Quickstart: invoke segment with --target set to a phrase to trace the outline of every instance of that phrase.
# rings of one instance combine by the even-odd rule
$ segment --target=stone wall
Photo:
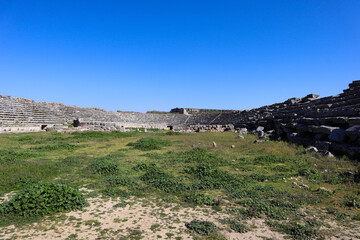
[[[344,90],[340,95],[321,98],[314,94],[310,94],[303,98],[293,98],[281,103],[266,106],[248,111],[243,111],[237,116],[231,114],[220,116],[213,124],[231,123],[238,128],[246,128],[253,130],[260,126],[264,126],[265,130],[271,132],[271,137],[285,139],[295,143],[302,144],[308,146],[314,146],[321,151],[325,152],[329,151],[339,155],[347,155],[353,158],[360,158],[360,81],[355,81],[350,84],[348,89]]]

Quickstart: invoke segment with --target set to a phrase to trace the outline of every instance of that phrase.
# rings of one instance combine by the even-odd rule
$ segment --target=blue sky
[[[360,0],[313,0],[213,1],[209,0],[183,1],[84,1],[64,1],[36,1],[0,0],[0,94],[33,99],[37,101],[58,102],[86,107],[99,107],[109,110],[131,110],[135,111],[160,110],[167,111],[174,107],[210,108],[219,109],[248,109],[283,101],[291,97],[302,97],[312,92],[325,96],[341,93],[351,81],[360,79]]]

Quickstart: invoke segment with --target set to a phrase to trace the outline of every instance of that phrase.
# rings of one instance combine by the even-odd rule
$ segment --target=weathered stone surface
[[[248,133],[248,129],[246,128],[240,128],[239,130],[239,134],[247,134]]]
[[[352,126],[347,129],[346,130],[346,134],[350,137],[359,137],[360,135],[360,125],[355,125],[353,126]]]
[[[318,140],[326,140],[327,136],[327,135],[322,133],[318,133],[315,135],[315,139]]]
[[[335,129],[334,132],[333,130],[329,136],[329,139],[330,141],[340,143],[345,141],[346,135],[346,131],[343,129]]]
[[[257,131],[264,131],[264,127],[262,126],[258,126],[256,130]]]
[[[349,118],[348,121],[349,125],[360,125],[360,117],[351,117],[353,118]]]
[[[309,131],[309,129],[308,125],[304,124],[298,124],[296,127],[296,128],[299,134],[300,133],[305,133]]]
[[[265,137],[265,133],[262,131],[257,131],[257,134],[259,138],[264,138]]]
[[[331,145],[331,142],[325,141],[316,141],[314,145],[315,145],[316,148],[321,150],[322,152],[327,151],[328,151]]]
[[[309,126],[309,131],[314,133],[318,133],[329,134],[333,131],[337,129],[339,129],[339,127],[324,126],[324,125],[319,126],[315,126],[311,125],[313,126]]]

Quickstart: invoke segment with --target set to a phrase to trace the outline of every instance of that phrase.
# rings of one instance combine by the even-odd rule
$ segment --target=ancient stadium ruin
[[[176,108],[165,114],[129,112],[112,112],[97,108],[83,108],[61,104],[40,102],[19,98],[12,98],[8,96],[0,96],[0,133],[31,132],[50,130],[67,131],[93,130],[112,131],[123,131],[127,128],[155,128],[194,132],[203,131],[236,131],[258,133],[260,137],[268,137],[272,139],[281,139],[308,146],[313,146],[325,153],[330,152],[339,155],[346,155],[352,158],[360,158],[360,80],[353,82],[339,95],[320,98],[315,94],[310,94],[302,98],[292,98],[282,102],[250,110],[214,110],[183,108]],[[72,129],[67,128],[70,124],[75,127]]]

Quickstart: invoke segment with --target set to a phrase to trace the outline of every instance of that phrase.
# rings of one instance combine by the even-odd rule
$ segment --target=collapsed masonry
[[[133,112],[111,112],[96,108],[83,108],[51,103],[35,102],[31,100],[16,98],[11,98],[7,96],[0,96],[0,132],[4,133],[13,132],[40,131],[47,128],[67,128],[68,124],[74,124],[90,130],[119,130],[126,127],[163,128],[178,129],[190,131],[225,131],[240,128],[246,128],[251,131],[256,129],[260,126],[264,127],[264,131],[271,133],[270,138],[282,138],[295,143],[314,146],[323,151],[328,151],[341,155],[345,154],[353,158],[360,158],[360,81],[354,81],[339,95],[321,98],[313,93],[303,98],[292,98],[284,102],[245,111],[226,111],[222,110],[198,111],[191,109],[195,114],[189,114],[189,109],[185,109],[187,114],[148,114]],[[178,108],[178,112],[183,111]]]

